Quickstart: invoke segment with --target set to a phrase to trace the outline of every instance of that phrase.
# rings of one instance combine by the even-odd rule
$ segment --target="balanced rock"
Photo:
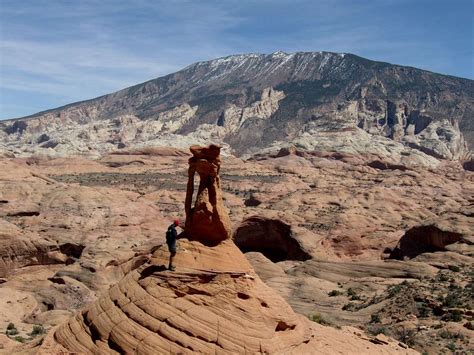
[[[208,147],[192,146],[190,150],[193,155],[189,160],[188,179],[185,206],[186,217],[185,234],[188,238],[200,241],[205,244],[216,244],[223,240],[228,239],[231,234],[231,223],[222,201],[222,195],[219,174],[221,162],[220,159],[220,147],[215,145],[211,145]],[[192,208],[192,203],[194,192],[194,178],[196,171],[200,178],[199,186],[195,202],[194,208]]]

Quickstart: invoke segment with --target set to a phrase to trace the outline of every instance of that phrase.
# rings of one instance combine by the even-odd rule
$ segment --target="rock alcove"
[[[243,221],[237,228],[234,233],[233,237],[235,244],[239,247],[242,252],[248,252],[252,251],[261,253],[274,262],[286,260],[299,260],[303,261],[312,258],[302,247],[298,241],[294,237],[291,226],[279,220],[266,218],[258,216],[253,216]]]
[[[449,231],[444,231],[433,225],[428,225],[426,226],[417,226],[408,230],[399,241],[396,247],[391,252],[389,258],[398,260],[411,259],[423,253],[441,251],[445,251],[447,245],[462,241],[462,234]]]

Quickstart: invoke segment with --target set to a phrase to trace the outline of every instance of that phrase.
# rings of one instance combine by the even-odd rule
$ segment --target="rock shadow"
[[[233,237],[234,242],[242,252],[260,252],[273,262],[277,262],[287,260],[306,260],[311,259],[311,255],[306,252],[301,245],[298,240],[294,238],[291,226],[277,219],[269,219],[257,216],[253,216],[243,221],[235,231]]]
[[[462,240],[463,234],[448,231],[444,231],[433,225],[428,225],[426,226],[420,226],[414,227],[408,230],[399,241],[396,247],[391,252],[388,259],[399,259],[397,260],[411,259],[423,253],[441,251],[446,251],[446,246],[458,242]]]

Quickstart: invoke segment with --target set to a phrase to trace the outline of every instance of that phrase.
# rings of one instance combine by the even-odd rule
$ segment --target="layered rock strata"
[[[211,146],[207,148],[193,147],[190,165],[191,178],[195,169],[200,174],[201,180],[195,210],[189,209],[189,183],[186,202],[187,216],[194,219],[187,220],[185,238],[180,239],[175,263],[177,268],[176,272],[167,271],[166,266],[169,254],[165,245],[159,246],[149,257],[147,261],[128,273],[119,283],[113,286],[95,302],[50,333],[41,346],[41,352],[72,352],[102,354],[132,353],[139,354],[170,353],[256,353],[289,354],[338,352],[393,353],[403,349],[396,343],[388,339],[381,342],[369,342],[367,338],[350,328],[339,331],[312,323],[302,315],[297,315],[277,293],[262,282],[244,256],[229,238],[230,232],[225,226],[229,218],[221,202],[216,202],[221,193],[218,177],[219,169],[219,147]],[[203,229],[197,227],[194,213],[202,210],[202,204],[218,209],[218,213],[211,214],[212,218],[202,218]]]
[[[231,229],[231,223],[222,201],[222,195],[219,174],[221,162],[219,157],[221,147],[214,145],[207,147],[192,146],[190,150],[193,155],[189,160],[188,178],[187,189],[185,204],[186,220],[185,233],[189,238],[199,240],[205,243],[212,243],[216,244],[230,237]],[[196,198],[194,208],[191,207],[194,193],[194,177],[196,172],[199,174],[200,180]]]
[[[73,154],[98,155],[118,149],[140,148],[157,144],[181,147],[215,141],[238,155],[250,154],[275,146],[279,148],[290,142],[308,150],[348,151],[378,153],[397,159],[409,160],[409,155],[428,166],[433,159],[470,160],[474,146],[474,127],[473,123],[474,94],[472,80],[442,75],[407,67],[372,61],[349,54],[323,52],[277,53],[238,55],[193,64],[178,72],[121,90],[115,93],[39,113],[28,117],[0,122],[0,150],[18,155],[43,154],[63,156]]]

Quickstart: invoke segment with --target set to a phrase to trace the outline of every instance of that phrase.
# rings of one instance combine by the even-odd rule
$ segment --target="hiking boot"
[[[169,266],[168,269],[170,271],[175,271],[176,269],[176,267],[174,266]]]

